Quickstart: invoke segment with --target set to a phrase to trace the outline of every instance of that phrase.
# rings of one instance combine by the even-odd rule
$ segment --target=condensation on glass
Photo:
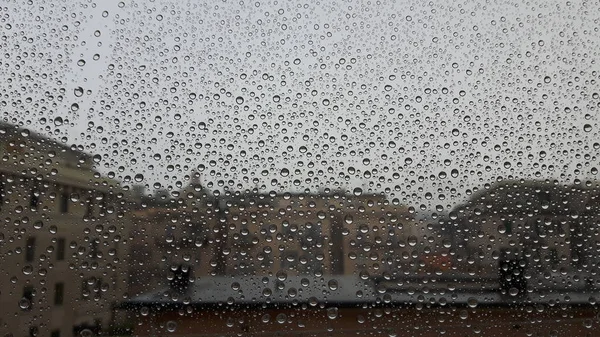
[[[336,336],[359,335],[396,336],[506,336],[593,336],[598,327],[600,190],[597,179],[599,166],[598,3],[589,1],[471,2],[320,1],[85,1],[0,2],[0,277],[0,334],[7,337],[176,336]]]

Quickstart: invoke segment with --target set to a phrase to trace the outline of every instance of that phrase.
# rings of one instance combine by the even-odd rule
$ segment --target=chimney
[[[524,274],[526,268],[526,264],[524,260],[514,258],[499,261],[499,277],[500,289],[503,293],[512,295],[513,296],[525,296],[527,291],[527,281]]]
[[[169,280],[170,280],[170,287],[171,289],[180,293],[184,293],[188,288],[190,284],[193,280],[192,281],[193,276],[191,266],[185,265],[179,265],[170,269],[171,273]]]

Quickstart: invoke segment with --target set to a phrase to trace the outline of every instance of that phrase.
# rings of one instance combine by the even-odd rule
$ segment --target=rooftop
[[[542,304],[551,306],[562,305],[580,305],[595,306],[600,294],[599,289],[547,289],[528,293],[524,296],[511,296],[496,290],[479,290],[475,287],[458,288],[451,291],[444,289],[434,289],[428,290],[424,287],[411,290],[405,289],[396,289],[369,279],[363,280],[356,276],[310,276],[289,276],[285,277],[269,276],[235,277],[206,277],[195,279],[184,292],[179,293],[167,287],[149,292],[121,303],[120,308],[131,309],[142,307],[151,307],[155,309],[165,309],[179,306],[212,307],[238,306],[248,307],[253,306],[272,307],[308,305],[317,307],[321,305],[350,306],[377,305],[413,306],[417,305],[432,306],[517,306]]]

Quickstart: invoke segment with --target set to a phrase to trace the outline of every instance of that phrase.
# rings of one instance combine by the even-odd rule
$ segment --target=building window
[[[571,255],[572,262],[575,267],[581,267],[587,264],[585,253],[585,252],[582,246],[580,246],[575,243],[572,243],[576,246],[572,249],[572,257]]]
[[[542,227],[543,225],[540,219],[537,219],[534,225],[534,229],[535,233],[538,237],[543,233]]]
[[[505,220],[504,223],[505,233],[508,234],[512,234],[513,226],[513,222],[510,220]]]
[[[54,305],[59,306],[63,304],[64,300],[64,283],[60,282],[62,283],[56,283],[55,286],[54,301]]]
[[[33,262],[35,257],[35,252],[36,238],[34,237],[29,237],[26,242],[25,257],[26,262]]]
[[[33,296],[34,290],[33,286],[29,285],[25,287],[24,286],[23,294],[23,298],[28,300],[29,304],[26,308],[22,309],[25,310],[31,310],[31,309],[33,306]]]
[[[546,203],[550,202],[551,198],[551,197],[550,193],[544,191],[537,193],[538,198],[542,203]]]
[[[93,216],[93,206],[94,208],[93,202],[91,198],[88,198],[86,201],[86,217],[90,217]]]
[[[68,193],[64,192],[61,194],[60,205],[60,209],[61,213],[67,213],[69,210],[69,198]]]
[[[551,248],[549,256],[551,265],[554,267],[555,267],[558,265],[559,261],[559,257],[558,252],[556,248]]]
[[[39,195],[40,195],[39,191],[35,188],[31,190],[30,199],[30,208],[36,210],[37,210],[39,203]]]
[[[107,203],[107,197],[106,193],[102,193],[101,196],[101,200],[99,204],[99,205],[100,210],[99,211],[101,216],[105,216],[106,215]]]
[[[57,254],[57,261],[61,261],[65,259],[65,247],[66,245],[65,238],[58,238],[57,243],[57,250],[56,248]]]
[[[5,184],[4,175],[0,175],[0,208],[1,210],[5,200],[5,190],[6,188]]]
[[[98,249],[99,240],[96,238],[92,238],[90,244],[90,250],[89,257],[93,259],[97,259],[98,257],[99,250]]]

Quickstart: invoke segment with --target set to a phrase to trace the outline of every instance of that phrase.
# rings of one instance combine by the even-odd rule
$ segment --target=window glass
[[[65,254],[66,246],[65,238],[58,238],[56,242],[57,242],[56,245],[57,246],[56,251],[56,260],[59,261],[63,261],[65,258]]]
[[[55,306],[59,306],[63,305],[64,297],[64,283],[56,283],[54,289],[54,304]]]
[[[6,1],[0,3],[0,291],[0,336],[268,336],[288,334],[296,336],[507,336],[592,336],[598,331],[600,190],[599,181],[600,37],[598,1],[366,1],[226,0],[218,1],[134,0]]]
[[[26,242],[25,253],[25,261],[28,262],[33,262],[35,258],[36,242],[36,238],[34,237],[29,237]]]
[[[68,193],[64,192],[62,192],[60,196],[60,212],[63,213],[67,213],[69,210],[69,197]]]

